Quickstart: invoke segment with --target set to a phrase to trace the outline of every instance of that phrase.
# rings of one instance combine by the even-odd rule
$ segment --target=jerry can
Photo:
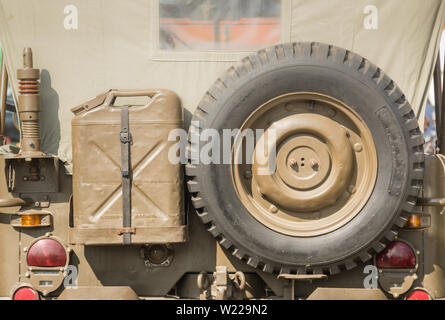
[[[74,244],[93,245],[122,244],[178,243],[186,241],[186,230],[184,212],[184,197],[182,165],[168,160],[168,153],[177,141],[167,141],[170,131],[183,127],[183,116],[181,104],[175,93],[167,90],[111,90],[71,110],[75,115],[72,121],[73,175],[72,224],[70,231],[70,242]],[[142,106],[114,106],[117,97],[149,97],[149,102]]]

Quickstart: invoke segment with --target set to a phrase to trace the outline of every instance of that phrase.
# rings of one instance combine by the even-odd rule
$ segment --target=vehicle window
[[[178,51],[251,51],[279,43],[281,36],[280,20],[281,10],[281,0],[275,0],[181,0],[160,0],[160,24],[159,45],[161,50]]]

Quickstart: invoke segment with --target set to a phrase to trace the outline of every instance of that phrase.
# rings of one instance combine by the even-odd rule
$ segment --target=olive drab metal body
[[[109,1],[0,0],[0,44],[3,53],[0,82],[0,298],[53,300],[94,299],[408,299],[414,293],[430,299],[445,299],[445,217],[441,214],[445,203],[445,160],[442,149],[424,156],[423,122],[431,75],[435,66],[436,101],[445,101],[437,55],[445,17],[445,1],[391,0],[391,5],[350,0],[181,1],[177,0]],[[16,145],[6,143],[6,94],[15,104],[21,139]],[[223,155],[224,143],[205,144],[225,135],[229,131],[228,158],[261,160],[253,163],[203,163],[201,156],[213,159]],[[438,135],[444,136],[445,107],[437,106]],[[276,170],[265,176],[259,172],[277,160]],[[275,131],[279,133],[275,144],[260,144]],[[250,138],[253,144],[249,154],[242,153]],[[270,157],[276,147],[276,159]]]
[[[155,243],[180,243],[186,241],[186,233],[184,211],[183,173],[181,163],[173,164],[168,160],[170,148],[177,142],[168,140],[169,132],[182,127],[182,111],[179,100],[175,94],[166,90],[112,90],[73,109],[75,116],[72,121],[74,171],[73,176],[73,228],[70,234],[70,242],[78,244],[115,244],[122,243],[123,228],[130,228],[132,233],[131,242],[136,244]],[[121,107],[114,106],[116,99],[127,96],[146,96],[149,102],[145,105],[127,107],[129,119],[127,132],[122,132]],[[131,178],[131,193],[126,200],[123,195],[124,187],[122,177],[130,174],[122,170],[121,144],[129,145]],[[122,208],[125,201],[131,201],[131,225],[123,227]],[[127,139],[122,142],[122,134],[126,134]],[[100,158],[100,165],[94,163]]]

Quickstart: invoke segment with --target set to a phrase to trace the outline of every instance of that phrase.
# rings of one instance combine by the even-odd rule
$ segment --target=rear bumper
[[[128,287],[118,287],[105,286],[101,287],[78,287],[66,288],[56,300],[139,300],[139,298],[132,288]]]
[[[388,300],[388,299],[381,289],[368,289],[346,288],[317,288],[306,300]]]

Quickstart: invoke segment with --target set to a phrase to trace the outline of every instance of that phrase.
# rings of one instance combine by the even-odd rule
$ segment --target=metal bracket
[[[5,163],[8,191],[16,194],[23,193],[54,193],[59,192],[59,158],[49,155],[44,155],[28,157],[20,155],[13,155],[4,158]]]
[[[440,207],[445,207],[445,198],[424,198],[422,199],[421,200],[421,205],[425,206]]]
[[[197,285],[203,291],[199,298],[202,300],[228,300],[226,299],[239,300],[244,299],[245,295],[244,291],[246,286],[246,278],[243,272],[239,271],[230,275],[227,270],[227,266],[217,266],[212,278],[205,272],[200,273],[197,279]]]
[[[328,276],[324,274],[281,274],[276,278],[287,280],[285,285],[284,288],[284,294],[286,298],[286,299],[295,300],[295,282],[298,281],[309,281],[310,283],[314,280],[324,279]]]

